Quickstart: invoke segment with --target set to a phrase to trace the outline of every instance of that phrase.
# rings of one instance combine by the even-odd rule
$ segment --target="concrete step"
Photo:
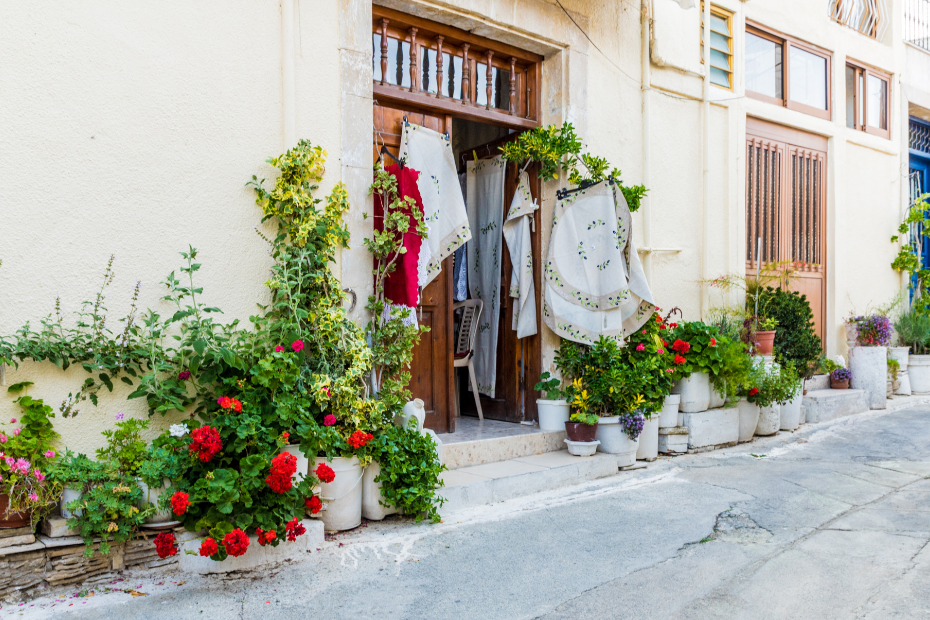
[[[830,379],[829,375],[815,375],[811,378],[806,380],[803,388],[809,391],[830,389]]]
[[[585,481],[618,474],[617,456],[599,453],[589,457],[572,456],[564,449],[543,454],[521,457],[499,462],[463,467],[444,472],[442,476],[445,486],[439,489],[439,494],[447,500],[440,511],[443,515],[453,513],[469,507],[484,505],[570,485]]]
[[[505,461],[512,459],[565,449],[566,431],[542,431],[538,427],[490,420],[479,421],[475,419],[463,417],[458,420],[456,432],[436,435],[442,442],[442,459],[447,468],[451,470],[475,465]]]
[[[804,396],[802,405],[803,409],[802,417],[809,423],[816,423],[830,420],[840,417],[861,413],[869,411],[869,405],[865,390],[848,389],[844,390],[824,389],[820,390],[811,390]]]

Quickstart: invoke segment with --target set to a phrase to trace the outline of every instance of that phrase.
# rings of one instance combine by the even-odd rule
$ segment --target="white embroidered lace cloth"
[[[538,329],[536,319],[535,287],[533,279],[533,267],[532,240],[530,226],[534,213],[538,208],[538,204],[531,197],[529,175],[522,172],[506,221],[503,225],[503,235],[510,253],[512,266],[512,275],[509,294],[515,299],[513,312],[512,329],[517,332],[517,339],[536,334]]]
[[[614,337],[622,346],[625,336],[640,328],[656,309],[632,240],[632,218],[626,202],[618,187],[606,181],[558,200],[554,211],[553,224],[544,272],[544,321],[554,331],[565,339],[591,345],[601,336]]]
[[[482,300],[483,306],[478,325],[474,348],[474,366],[479,392],[494,398],[495,392],[497,351],[501,300],[502,236],[502,227],[504,216],[504,186],[506,163],[499,157],[468,163],[467,171],[468,220],[474,235],[466,247],[468,270],[468,284],[471,297]]]
[[[464,200],[456,171],[453,153],[448,139],[445,135],[430,129],[409,123],[404,123],[400,149],[400,155],[408,166],[420,172],[417,184],[423,204],[425,222],[428,228],[428,237],[421,246],[418,262],[418,283],[421,289],[431,282],[441,271],[441,263],[471,237]]]

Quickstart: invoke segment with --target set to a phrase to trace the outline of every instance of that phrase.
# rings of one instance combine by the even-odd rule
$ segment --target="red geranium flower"
[[[162,532],[155,537],[154,542],[159,558],[163,559],[177,554],[178,550],[175,537],[171,532]]]
[[[217,402],[220,407],[225,409],[229,407],[231,402],[231,398],[224,396],[218,398]]]
[[[199,459],[203,462],[209,462],[222,448],[222,443],[220,439],[219,432],[213,428],[208,426],[204,426],[193,430],[190,434],[193,440],[189,447],[189,453],[193,454],[197,452]]]
[[[199,550],[199,555],[205,557],[209,557],[217,553],[219,549],[217,543],[215,539],[208,537],[203,540]]]
[[[300,536],[306,533],[306,528],[296,517],[286,524],[286,537],[289,542],[294,542]]]
[[[172,510],[177,516],[183,516],[190,505],[189,496],[188,494],[180,491],[174,493],[170,501],[171,502]]]
[[[676,322],[672,322],[668,324],[670,328],[674,329],[678,327],[678,325]]]
[[[710,341],[710,346],[716,346],[717,344],[717,342],[715,338],[711,338]]]
[[[366,433],[360,430],[357,430],[349,437],[347,441],[354,449],[358,449],[364,446],[366,443],[374,438],[372,434]]]
[[[257,528],[256,531],[258,543],[262,546],[264,546],[276,538],[276,533],[274,530],[264,531],[260,528]]]
[[[754,396],[758,394],[759,393],[759,389],[757,388],[753,388],[749,391],[748,395],[750,396]]]
[[[312,514],[316,514],[320,512],[322,508],[322,502],[318,496],[314,496],[308,499],[305,499],[305,505],[307,510]]]
[[[677,338],[672,347],[674,350],[682,354],[687,354],[691,347],[690,343]]]
[[[289,442],[289,438],[290,434],[287,432],[283,432],[282,434],[282,438],[285,444],[288,444]]]
[[[335,473],[330,466],[328,466],[325,462],[319,464],[316,469],[315,473],[318,479],[323,483],[328,483],[332,482],[335,478]]]
[[[296,470],[297,459],[293,455],[283,452],[272,459],[270,474],[266,479],[266,483],[275,493],[282,494],[288,492],[292,487],[292,477]]]
[[[683,356],[676,354],[675,358],[674,359],[674,363],[679,365],[684,364],[687,360]]]
[[[292,348],[295,353],[299,352],[304,348],[304,344],[302,340],[297,340],[292,343]]]
[[[249,545],[249,537],[243,530],[236,528],[224,537],[223,544],[228,554],[234,557],[242,556],[246,551]]]
[[[189,379],[191,375],[190,371],[185,370],[178,373],[178,379],[183,381]]]

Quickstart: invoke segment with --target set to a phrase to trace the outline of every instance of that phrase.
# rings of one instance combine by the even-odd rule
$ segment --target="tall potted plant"
[[[674,326],[667,337],[671,356],[672,379],[679,381],[678,390],[681,396],[680,411],[686,413],[705,411],[710,408],[711,396],[711,376],[721,371],[721,351],[720,346],[721,336],[717,328],[699,321],[693,321]]]
[[[539,429],[545,431],[556,431],[563,430],[570,417],[570,404],[563,396],[563,392],[561,388],[561,380],[553,376],[548,372],[543,372],[538,383],[536,384],[535,389],[543,393],[545,398],[537,399],[537,406]]]
[[[854,319],[857,327],[857,345],[850,351],[849,368],[852,374],[851,387],[855,389],[862,389],[866,391],[868,403],[871,409],[885,409],[887,397],[887,345],[891,342],[892,328],[890,319],[884,314],[876,313],[866,316],[859,316]]]
[[[907,373],[912,393],[930,393],[930,357],[927,353],[927,346],[930,341],[930,314],[918,307],[913,306],[899,316],[894,325],[899,344],[908,347],[909,354],[907,360]]]
[[[755,431],[756,435],[765,436],[774,434],[779,430],[781,422],[780,406],[793,398],[798,388],[796,372],[791,362],[777,363],[765,363],[760,361],[755,366],[752,380],[754,387],[748,393],[748,401],[760,407],[759,419]]]

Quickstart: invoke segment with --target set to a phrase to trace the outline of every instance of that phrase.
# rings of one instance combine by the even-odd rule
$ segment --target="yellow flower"
[[[129,512],[129,515],[132,515],[139,512],[139,510],[137,507],[133,506],[131,506],[128,512]]]
[[[115,522],[110,522],[107,528],[107,531],[110,532],[118,531],[119,527],[118,526]]]
[[[634,400],[633,404],[634,406],[638,406],[645,403],[645,399],[644,398],[641,394],[637,394]]]

